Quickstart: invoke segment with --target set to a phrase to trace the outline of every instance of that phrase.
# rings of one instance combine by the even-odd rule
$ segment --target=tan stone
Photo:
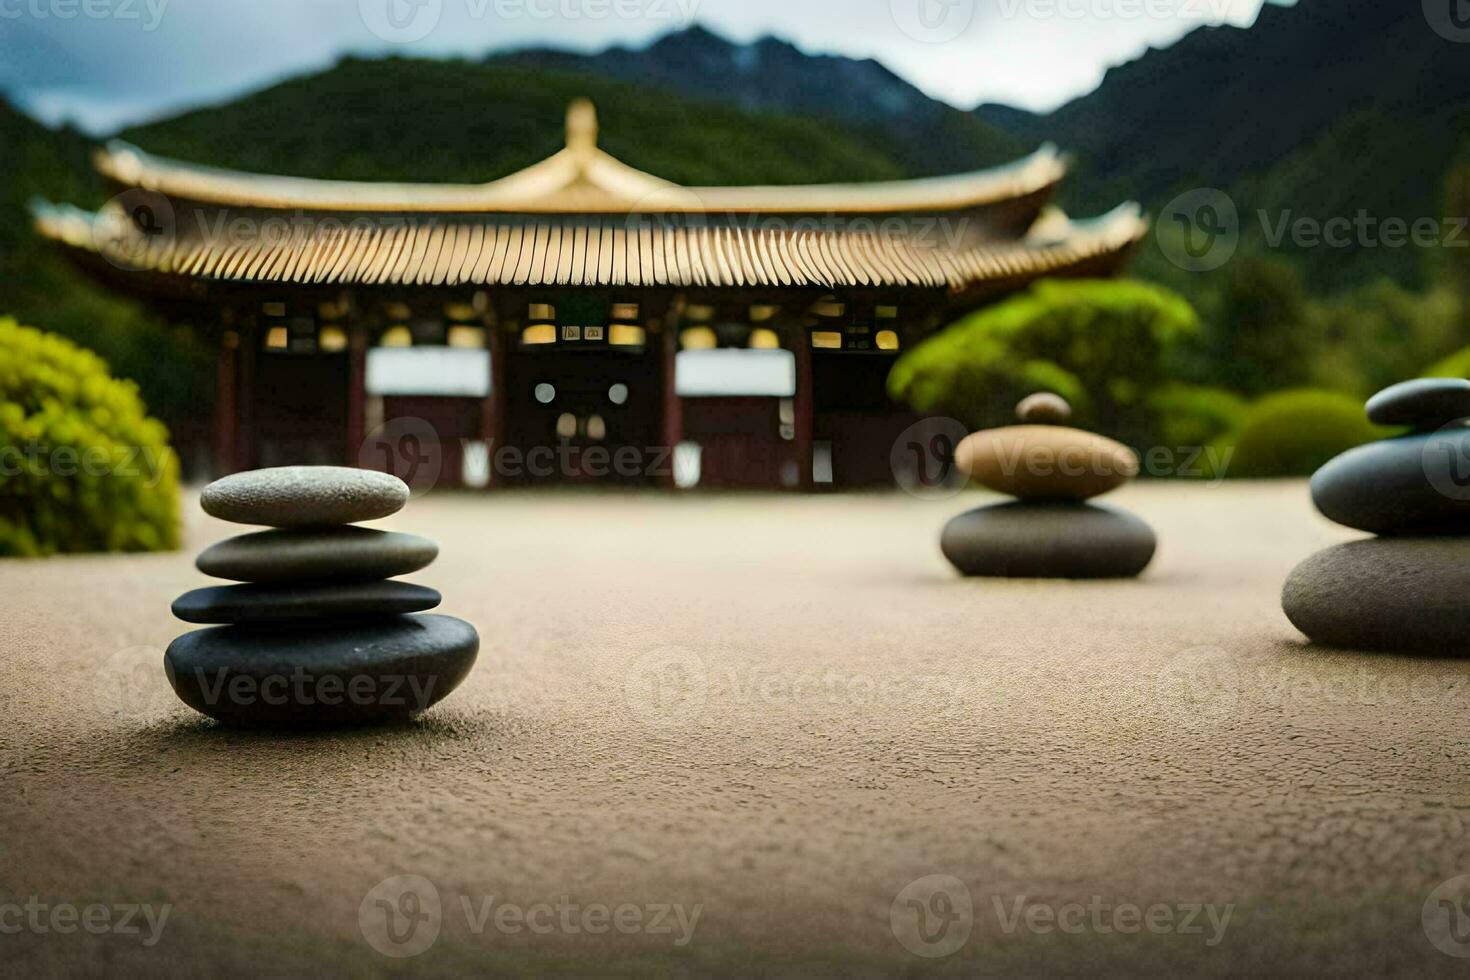
[[[1128,447],[1099,435],[1068,427],[1027,425],[984,430],[968,436],[956,449],[956,464],[975,481],[993,490],[1027,500],[1085,500],[1117,489],[1138,474],[1139,464],[1136,454]]]

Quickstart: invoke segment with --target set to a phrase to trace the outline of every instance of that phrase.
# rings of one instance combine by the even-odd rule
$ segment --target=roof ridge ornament
[[[566,145],[568,150],[584,161],[588,159],[597,151],[598,137],[598,120],[595,106],[591,100],[585,97],[574,99],[569,105],[566,114]]]

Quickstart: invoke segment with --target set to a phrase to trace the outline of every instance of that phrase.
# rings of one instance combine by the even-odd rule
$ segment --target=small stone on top
[[[1451,378],[1422,378],[1396,384],[1379,392],[1368,401],[1366,407],[1368,418],[1373,423],[1386,426],[1408,426],[1418,431],[1432,430],[1456,421],[1470,418],[1470,380]]]
[[[205,488],[201,496],[201,507],[213,517],[232,522],[283,528],[341,525],[383,518],[398,512],[409,500],[410,490],[402,480],[390,474],[346,467],[314,466],[288,466],[241,473],[219,479]]]
[[[1016,415],[1019,421],[1029,424],[1063,424],[1071,420],[1072,412],[1070,404],[1060,396],[1049,392],[1041,392],[1029,396],[1019,402],[1016,408]]]

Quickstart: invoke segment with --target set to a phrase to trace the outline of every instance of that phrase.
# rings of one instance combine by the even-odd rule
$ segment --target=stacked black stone
[[[471,672],[478,650],[479,638],[472,625],[448,616],[415,614],[438,606],[442,598],[436,590],[389,579],[425,568],[438,556],[438,545],[420,536],[352,526],[397,513],[409,499],[409,487],[392,475],[339,467],[285,467],[238,474],[210,484],[200,497],[203,510],[219,519],[274,528],[225,540],[200,553],[196,565],[204,574],[245,584],[196,589],[178,598],[171,607],[178,618],[193,623],[222,625],[185,634],[169,645],[164,662],[171,686],[184,702],[206,715],[230,724],[308,726],[386,722],[412,717],[448,695]]]
[[[1358,447],[1331,460],[1314,475],[1311,486],[1314,505],[1331,521],[1379,536],[1334,547],[1311,556],[1289,575],[1282,593],[1283,610],[1294,625],[1316,643],[1345,648],[1464,655],[1470,652],[1470,491],[1470,381],[1455,379],[1419,379],[1390,387],[1368,401],[1366,414],[1377,425],[1408,427],[1409,434]]]
[[[1102,436],[1063,425],[1071,416],[1071,407],[1056,394],[1042,393],[1024,399],[1015,410],[1021,425],[979,431],[965,438],[956,449],[955,462],[960,470],[983,487],[1017,498],[1009,503],[987,505],[957,516],[946,525],[941,536],[941,551],[960,573],[968,577],[1079,579],[1130,578],[1141,574],[1155,556],[1156,536],[1147,524],[1131,514],[1094,503],[1093,499],[1123,486],[1139,472],[1138,458],[1130,448]]]

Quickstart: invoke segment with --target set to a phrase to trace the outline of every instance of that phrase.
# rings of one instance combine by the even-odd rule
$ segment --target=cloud
[[[96,132],[269,84],[283,76],[324,67],[344,53],[478,56],[489,51],[533,45],[589,50],[612,44],[641,44],[695,20],[740,41],[774,33],[810,51],[876,58],[933,95],[963,106],[994,100],[1044,110],[1094,87],[1108,66],[1136,57],[1148,46],[1166,44],[1201,23],[1249,24],[1262,0],[632,0],[250,0],[5,0],[0,0],[0,87],[51,122],[70,117]],[[432,29],[406,43],[395,43],[381,26],[432,16]]]

